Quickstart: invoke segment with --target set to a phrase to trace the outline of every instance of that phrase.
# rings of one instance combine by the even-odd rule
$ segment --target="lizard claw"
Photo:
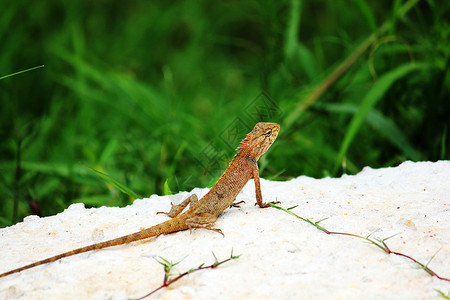
[[[225,237],[224,233],[219,229],[215,228],[211,228],[210,230],[214,231],[220,234],[224,237]]]

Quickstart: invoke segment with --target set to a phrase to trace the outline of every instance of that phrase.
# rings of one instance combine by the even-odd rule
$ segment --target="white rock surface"
[[[241,257],[216,268],[195,272],[151,296],[158,299],[433,299],[442,299],[435,289],[450,293],[450,282],[433,277],[406,258],[388,254],[364,240],[346,236],[326,235],[307,223],[274,208],[261,209],[255,206],[254,184],[251,180],[237,198],[246,202],[241,208],[231,208],[219,217],[216,226],[225,233],[225,237],[207,230],[184,231],[147,240],[73,256],[0,279],[0,299],[125,299],[141,297],[161,285],[163,278],[163,268],[154,258],[162,257],[173,262],[181,261],[173,271],[183,272],[200,265],[213,263],[212,251],[219,260],[228,258],[232,250]],[[396,234],[386,242],[391,250],[407,254],[425,264],[435,255],[428,266],[440,276],[450,278],[450,161],[412,163],[406,162],[395,168],[377,169],[366,168],[358,175],[339,178],[314,179],[302,176],[287,182],[274,182],[262,180],[262,192],[265,201],[279,200],[284,208],[296,206],[292,211],[315,222],[327,218],[319,224],[332,231],[348,232],[382,239]],[[82,204],[75,204],[56,216],[41,218],[35,216],[27,217],[22,223],[0,230],[0,273],[68,250],[135,232],[166,220],[168,216],[156,215],[156,211],[168,211],[171,201],[179,201],[189,193],[183,193],[173,196],[157,196],[135,201],[133,205],[124,208],[106,207],[86,210]],[[203,195],[208,189],[194,189],[195,193]]]

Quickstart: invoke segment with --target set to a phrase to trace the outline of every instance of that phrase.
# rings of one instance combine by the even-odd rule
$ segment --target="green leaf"
[[[133,191],[116,180],[110,176],[106,174],[89,167],[83,164],[84,166],[93,172],[101,178],[106,182],[112,185],[118,189],[132,198],[136,199],[140,197]]]
[[[91,206],[98,207],[107,205],[111,205],[111,197],[109,196],[97,195],[99,196],[85,197],[81,197],[73,200],[71,203],[82,203],[86,205],[87,206]]]
[[[440,290],[436,289],[434,290],[439,293],[440,297],[442,297],[444,299],[450,299],[450,292],[446,295],[445,293]]]
[[[285,39],[284,48],[285,56],[290,59],[295,55],[298,45],[298,34],[300,26],[301,4],[300,0],[291,0],[290,15],[287,26],[286,25]]]
[[[375,17],[370,7],[365,0],[353,0],[353,1],[356,5],[360,11],[362,15],[372,31],[374,32],[377,30],[377,26]]]
[[[357,112],[353,118],[347,130],[339,152],[334,165],[333,172],[335,174],[342,163],[344,159],[345,155],[353,140],[369,113],[378,101],[382,99],[393,83],[413,71],[427,68],[430,65],[424,64],[406,64],[398,67],[381,76],[377,82],[371,88],[362,101]]]
[[[163,190],[163,195],[172,195],[172,192],[170,188],[168,183],[168,179],[166,179],[164,183]]]
[[[391,142],[395,146],[402,151],[405,156],[410,159],[415,160],[419,160],[421,156],[419,152],[410,144],[406,137],[393,120],[386,117],[379,111],[374,109],[367,114],[367,120],[368,124]],[[331,103],[327,103],[322,105],[316,105],[318,108],[323,107],[326,111],[336,113],[347,113],[356,114],[358,111],[358,107],[354,105],[350,104]]]
[[[377,110],[374,110],[368,114],[367,119],[368,123],[383,135],[394,145],[401,150],[406,157],[413,160],[419,160],[420,156],[419,152],[415,150],[409,142],[406,137],[403,133],[394,122],[394,121],[386,117]]]
[[[299,41],[300,19],[302,13],[301,4],[301,0],[291,0],[290,16],[286,30],[285,35],[284,52],[287,66],[288,64],[295,69],[300,69],[305,72],[309,79],[313,79],[317,71],[317,67],[315,63],[315,55],[303,44]]]

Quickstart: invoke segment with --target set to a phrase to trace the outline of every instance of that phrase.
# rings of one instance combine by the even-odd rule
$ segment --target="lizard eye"
[[[272,131],[273,130],[270,129],[266,130],[267,131],[263,134],[267,135],[271,135]]]

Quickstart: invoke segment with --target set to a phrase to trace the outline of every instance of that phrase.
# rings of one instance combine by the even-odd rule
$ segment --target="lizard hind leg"
[[[157,214],[165,214],[172,218],[173,218],[180,214],[189,203],[191,208],[198,200],[198,198],[196,194],[192,194],[182,202],[181,203],[176,205],[176,204],[171,203],[171,208],[169,212],[157,212]]]
[[[211,214],[207,213],[201,213],[203,214],[196,215],[192,217],[189,217],[185,222],[187,226],[188,226],[190,230],[194,228],[201,228],[213,231],[218,233],[224,236],[224,235],[220,229],[212,227],[215,222],[217,221],[217,217]]]

